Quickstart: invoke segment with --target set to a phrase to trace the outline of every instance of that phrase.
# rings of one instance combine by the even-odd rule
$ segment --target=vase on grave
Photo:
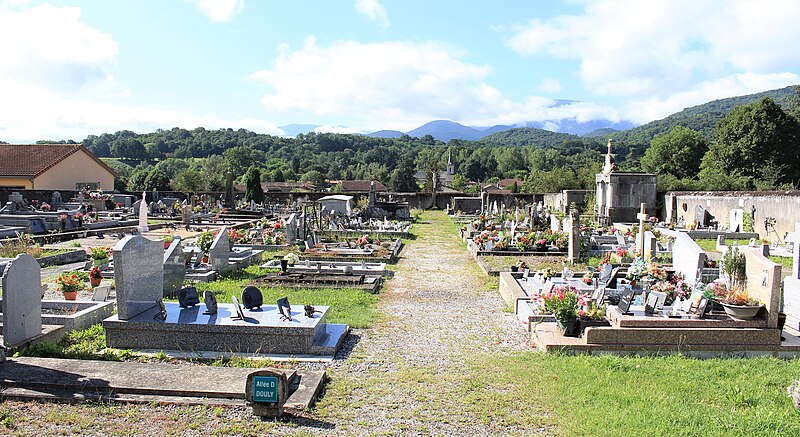
[[[563,336],[568,337],[578,337],[580,334],[580,319],[576,319],[572,320],[564,321],[557,319],[556,318],[556,322],[559,329]]]
[[[102,277],[90,277],[90,285],[93,287],[97,287],[101,284],[102,280]]]
[[[74,301],[77,299],[78,291],[66,291],[62,292],[63,295],[65,300],[69,300]]]
[[[762,305],[733,305],[722,302],[720,304],[724,309],[727,315],[731,318],[737,320],[750,320],[754,318],[760,311],[764,306]]]

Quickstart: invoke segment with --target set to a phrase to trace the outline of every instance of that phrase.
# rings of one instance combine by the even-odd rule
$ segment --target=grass
[[[777,256],[768,256],[769,260],[776,263],[781,265],[782,266],[790,268],[793,266],[793,261],[791,257]]]
[[[379,319],[380,315],[376,308],[378,296],[359,289],[335,288],[306,289],[283,287],[268,287],[258,286],[264,297],[265,303],[274,303],[277,299],[286,296],[292,304],[310,304],[316,306],[331,306],[327,319],[328,323],[344,323],[353,328],[366,328],[371,326]],[[231,296],[239,297],[243,289],[264,275],[267,271],[257,266],[251,266],[243,270],[232,273],[216,281],[196,284],[199,294],[208,289],[213,292],[218,302],[231,302]]]
[[[680,356],[658,357],[628,357],[520,353],[508,356],[482,356],[470,364],[478,379],[473,383],[486,388],[464,400],[486,415],[486,421],[499,421],[515,427],[526,421],[540,422],[545,427],[551,419],[540,411],[551,411],[554,415],[554,423],[564,435],[777,435],[800,435],[800,417],[786,394],[786,389],[800,374],[800,360],[782,360],[773,358],[723,359],[699,360]],[[512,414],[520,404],[529,406],[519,415]]]

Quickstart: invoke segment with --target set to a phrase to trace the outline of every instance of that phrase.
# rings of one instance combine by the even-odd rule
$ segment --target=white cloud
[[[350,134],[361,134],[366,133],[358,129],[345,126],[340,126],[325,125],[316,127],[313,131],[316,133],[327,133]]]
[[[13,41],[13,44],[0,44],[0,94],[0,140],[11,142],[27,142],[43,139],[68,139],[81,140],[88,135],[127,129],[142,132],[177,126],[192,128],[199,126],[214,128],[240,127],[262,133],[283,134],[274,124],[254,119],[226,120],[212,114],[198,115],[178,111],[139,106],[126,106],[124,102],[129,90],[119,85],[105,68],[116,61],[118,46],[111,34],[91,27],[80,21],[80,8],[43,5],[17,11],[9,8],[0,8],[0,41]]]
[[[742,0],[726,2],[724,6],[712,0],[656,0],[644,2],[636,0],[581,1],[584,11],[578,15],[560,16],[545,20],[534,20],[519,28],[508,41],[509,46],[520,54],[538,57],[550,56],[580,61],[579,74],[586,88],[596,95],[625,97],[634,101],[628,111],[642,122],[644,116],[660,118],[682,108],[677,106],[703,103],[708,100],[769,89],[758,86],[777,87],[797,83],[797,71],[800,66],[800,28],[793,23],[800,12],[800,2],[785,0],[764,3]],[[652,96],[647,102],[640,96]]]
[[[387,13],[385,9],[378,0],[355,0],[355,8],[358,13],[377,23],[382,27],[386,28],[389,27],[390,23]]]
[[[319,116],[353,116],[371,127],[385,128],[384,122],[391,121],[392,127],[401,124],[410,128],[417,127],[416,123],[429,121],[434,118],[462,119],[471,116],[492,114],[508,104],[498,90],[483,81],[490,71],[489,66],[466,63],[457,58],[461,51],[438,42],[425,42],[421,43],[397,41],[364,44],[351,41],[336,42],[327,47],[319,46],[313,37],[309,37],[301,49],[292,52],[288,47],[282,47],[271,68],[255,72],[251,78],[264,82],[273,89],[261,99],[269,111],[307,111]]]
[[[550,94],[557,94],[563,92],[563,87],[561,83],[558,79],[550,78],[543,78],[538,85],[538,89],[543,92]]]
[[[194,0],[193,2],[198,9],[210,20],[213,22],[225,22],[229,21],[244,8],[244,0]]]

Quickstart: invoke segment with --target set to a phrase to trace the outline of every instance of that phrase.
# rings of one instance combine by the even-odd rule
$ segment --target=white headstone
[[[20,254],[6,266],[2,276],[3,296],[2,302],[3,322],[2,332],[5,345],[14,346],[41,334],[41,305],[42,289],[39,263],[31,256],[27,254]]]
[[[743,224],[744,226],[744,209],[730,209],[729,226],[729,232],[744,232]]]
[[[560,231],[560,226],[558,218],[554,215],[550,215],[550,228],[552,232]]]
[[[673,266],[676,272],[684,275],[686,283],[692,286],[696,285],[698,272],[704,265],[706,257],[705,252],[687,235],[683,233],[678,233],[672,250],[673,258]]]
[[[143,192],[141,202],[139,206],[139,222],[138,229],[140,233],[149,231],[149,228],[147,222],[148,209],[145,198],[145,192]]]

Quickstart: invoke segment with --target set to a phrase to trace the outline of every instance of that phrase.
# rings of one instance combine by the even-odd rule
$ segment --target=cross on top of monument
[[[605,158],[605,162],[603,170],[603,173],[612,173],[615,169],[615,165],[614,156],[612,152],[612,148],[614,143],[614,139],[609,139],[607,145],[608,150]]]
[[[650,218],[649,217],[646,213],[646,205],[645,203],[641,203],[640,207],[640,211],[637,215],[637,219],[641,220],[640,221],[640,224],[643,225],[645,221],[646,221]]]

